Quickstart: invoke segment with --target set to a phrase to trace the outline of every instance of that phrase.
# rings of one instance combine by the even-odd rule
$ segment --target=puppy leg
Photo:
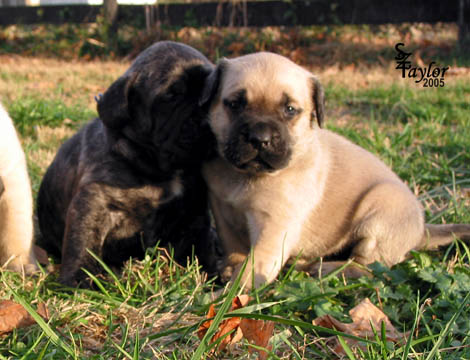
[[[300,237],[301,229],[301,225],[296,223],[275,223],[265,218],[258,223],[264,225],[259,228],[255,225],[257,217],[248,215],[250,226],[250,239],[252,239],[252,257],[250,254],[242,279],[242,284],[248,289],[253,286],[257,287],[267,282],[272,282],[289,259],[293,249],[296,245]],[[236,278],[241,266],[239,265],[236,270],[238,271],[232,275],[232,281]]]
[[[137,188],[123,189],[102,184],[90,184],[80,190],[73,199],[68,209],[62,251],[62,267],[59,281],[66,285],[74,286],[87,276],[80,268],[85,268],[92,273],[100,273],[101,267],[86,250],[88,249],[101,258],[103,258],[103,246],[107,249],[119,248],[119,241],[133,237],[141,231],[145,222],[159,205],[173,199],[172,184],[168,183],[169,189],[153,186],[144,186]],[[111,257],[117,254],[105,254]]]
[[[238,213],[234,208],[227,206],[221,201],[217,197],[209,195],[209,199],[216,226],[218,237],[220,239],[223,251],[223,258],[220,264],[217,264],[218,272],[223,283],[230,281],[233,277],[234,273],[241,265],[249,253],[250,249],[250,237],[246,225],[246,220],[243,214]]]
[[[351,236],[349,243],[353,244],[351,258],[356,262],[363,265],[367,265],[377,261],[391,266],[405,260],[407,254],[419,244],[424,232],[424,221],[421,206],[414,196],[401,184],[389,182],[378,184],[367,193],[361,201],[353,221],[356,225]],[[345,269],[345,276],[354,277],[367,275],[367,271],[353,265]],[[345,262],[324,262],[322,266],[322,274],[326,274],[345,264]],[[309,272],[318,272],[320,267],[317,263]]]
[[[353,240],[356,244],[352,251],[352,257],[356,262],[366,265],[378,261],[390,266],[405,260],[407,254],[419,244],[423,236],[424,230],[424,221],[422,208],[417,200],[413,195],[402,183],[381,183],[366,194],[359,207],[358,213],[361,217],[353,233]]]
[[[88,276],[81,270],[82,266],[92,273],[99,273],[99,265],[87,251],[89,249],[101,258],[102,254],[102,247],[105,239],[112,227],[112,221],[109,209],[106,208],[105,203],[96,200],[94,196],[100,196],[89,189],[81,189],[73,199],[67,212],[62,251],[62,262],[59,279],[59,282],[67,286],[75,287]]]
[[[227,226],[218,225],[217,230],[219,234],[219,238],[223,240],[224,259],[220,271],[221,280],[224,282],[228,282],[238,274],[238,271],[241,265],[246,258],[249,253],[249,246],[245,246],[243,242],[239,240],[238,236]]]
[[[10,177],[0,179],[4,189],[3,194],[0,195],[0,266],[3,266],[6,262],[9,269],[20,272],[24,271],[28,274],[32,273],[37,270],[36,260],[32,250],[33,242],[33,209],[31,191],[29,185],[29,178],[18,170],[16,173],[10,173]]]
[[[0,175],[0,201],[1,199],[5,189],[5,187],[2,179]]]
[[[376,185],[363,197],[351,222],[355,225],[347,243],[352,246],[351,258],[356,263],[363,265],[368,265],[376,261],[380,262],[388,266],[392,266],[404,260],[409,252],[419,244],[424,232],[424,223],[423,214],[420,204],[413,195],[403,184],[388,182]],[[321,264],[317,263],[307,269],[309,273],[315,276],[329,274],[345,264],[347,261],[328,261]],[[346,277],[355,278],[362,276],[371,276],[368,271],[352,263],[343,272]]]

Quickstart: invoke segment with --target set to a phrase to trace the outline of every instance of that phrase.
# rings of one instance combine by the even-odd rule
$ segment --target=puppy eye
[[[177,99],[177,95],[173,93],[169,92],[168,92],[161,97],[162,101],[167,102],[171,102]]]
[[[236,100],[230,100],[226,99],[225,101],[224,99],[224,105],[232,111],[235,112],[235,111],[239,111],[243,108],[244,104],[244,102],[238,99]]]
[[[298,110],[292,106],[290,105],[286,105],[284,109],[285,114],[286,116],[291,117],[295,116],[298,112]]]

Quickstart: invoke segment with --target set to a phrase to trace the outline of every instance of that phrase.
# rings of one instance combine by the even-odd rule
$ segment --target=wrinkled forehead
[[[286,94],[295,101],[302,101],[309,98],[311,84],[309,80],[312,75],[307,71],[284,57],[275,54],[267,53],[259,53],[245,56],[229,61],[224,77],[223,86],[221,90],[223,99],[240,90],[246,90],[248,101],[257,101],[261,97],[273,100],[279,100]]]

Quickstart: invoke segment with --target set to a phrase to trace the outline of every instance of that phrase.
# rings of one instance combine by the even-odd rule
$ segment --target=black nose
[[[250,130],[248,139],[250,143],[254,146],[258,148],[265,147],[269,145],[271,141],[272,137],[272,130],[268,124],[259,122],[255,124]]]

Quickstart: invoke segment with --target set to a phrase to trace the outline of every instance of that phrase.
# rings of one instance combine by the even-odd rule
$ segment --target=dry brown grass
[[[34,58],[11,55],[0,56],[1,69],[4,76],[0,78],[0,99],[9,102],[14,101],[26,96],[45,99],[55,99],[60,98],[67,106],[78,103],[84,104],[91,109],[95,109],[94,96],[101,92],[104,92],[109,85],[122,74],[129,65],[129,62],[107,61],[63,61],[58,59],[40,58]]]

